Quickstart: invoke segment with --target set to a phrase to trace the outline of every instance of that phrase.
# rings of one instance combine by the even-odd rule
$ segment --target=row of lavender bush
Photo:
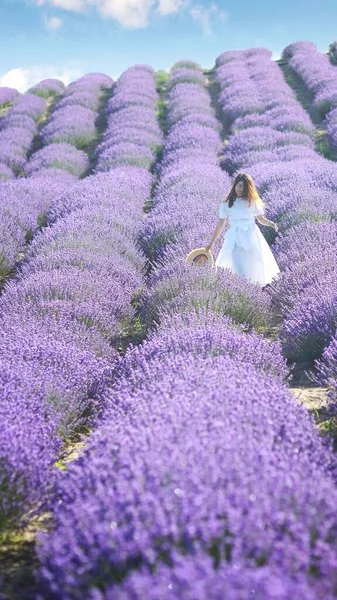
[[[42,221],[44,213],[54,198],[74,182],[75,178],[62,172],[51,172],[49,177],[38,171],[36,178],[29,180],[22,178],[14,181],[14,176],[23,172],[27,153],[31,149],[33,140],[38,132],[37,123],[46,112],[46,100],[51,98],[52,92],[47,90],[43,98],[38,97],[32,88],[27,94],[22,95],[11,93],[10,98],[12,106],[0,120],[0,152],[2,163],[2,172],[8,174],[3,180],[13,179],[1,185],[0,190],[0,219],[1,223],[0,236],[0,281],[7,277],[13,268],[26,243],[36,231]],[[58,81],[59,91],[63,91],[64,85]],[[15,171],[8,172],[11,166]]]
[[[1,341],[6,349],[1,357],[2,399],[0,408],[3,433],[0,450],[1,528],[5,531],[31,516],[32,512],[40,509],[56,476],[53,466],[65,438],[100,412],[104,387],[118,356],[117,347],[121,336],[129,334],[135,311],[131,300],[142,285],[144,257],[135,244],[141,221],[143,205],[150,195],[153,178],[147,170],[129,166],[121,166],[108,173],[90,177],[79,183],[53,205],[47,219],[52,224],[34,237],[16,279],[7,284],[0,301]]]
[[[256,48],[251,50],[222,53],[216,61],[216,80],[220,89],[218,100],[227,126],[232,134],[225,148],[226,157],[223,166],[232,170],[244,167],[248,170],[254,163],[281,161],[315,156],[313,139],[315,131],[309,117],[296,99],[293,92],[286,83],[279,68],[271,59],[271,51]]]
[[[337,70],[331,63],[327,54],[320,53],[314,43],[310,42],[296,42],[286,47],[282,53],[282,58],[288,60],[289,65],[301,78],[308,89],[313,93],[314,97],[313,105],[317,107],[325,121],[330,141],[336,150],[337,147]]]
[[[4,87],[0,87],[0,110],[4,110],[10,107],[14,100],[19,94],[19,93],[16,89],[8,87],[2,86]]]
[[[168,82],[168,134],[165,144],[153,210],[145,221],[141,241],[154,267],[147,292],[142,296],[140,310],[149,330],[149,338],[141,347],[131,348],[117,366],[115,382],[108,397],[104,421],[93,436],[83,456],[65,474],[58,485],[53,511],[56,529],[42,538],[39,554],[42,565],[39,576],[41,597],[69,600],[84,597],[94,600],[112,599],[221,598],[246,599],[249,595],[259,599],[299,597],[310,600],[320,595],[332,599],[335,582],[335,486],[331,477],[332,453],[324,447],[306,411],[293,400],[283,384],[287,371],[278,343],[274,345],[255,332],[246,333],[247,326],[233,325],[236,320],[262,329],[270,312],[269,297],[257,287],[225,271],[216,280],[208,270],[181,266],[186,251],[209,236],[212,221],[229,180],[216,163],[220,139],[202,74],[192,75],[198,68],[184,64],[185,75],[174,68]]]
[[[82,177],[88,172],[90,165],[87,154],[81,148],[86,147],[95,140],[97,133],[95,125],[100,105],[100,97],[112,84],[112,80],[108,75],[97,73],[92,73],[83,76],[68,86],[61,97],[56,103],[48,123],[43,127],[40,133],[42,148],[33,154],[24,167],[25,174],[29,176],[33,174],[38,170],[53,168],[63,169],[78,177]]]
[[[54,110],[47,124],[40,130],[39,137],[43,148],[33,153],[22,167],[26,177],[2,185],[0,189],[1,222],[0,239],[0,280],[9,275],[25,246],[26,242],[30,240],[44,221],[46,212],[52,202],[89,169],[89,161],[87,155],[76,147],[79,139],[89,141],[86,131],[86,124],[77,119],[81,101],[92,99],[96,112],[92,110],[91,121],[94,136],[97,133],[94,126],[99,105],[99,96],[113,81],[107,76],[99,73],[85,75],[65,88],[63,84],[57,80],[44,80],[29,90],[29,99],[35,98],[39,102],[45,102],[37,96],[54,98]],[[61,120],[61,128],[65,135],[55,139],[50,135],[51,127]],[[14,125],[10,129],[13,137],[17,142],[20,138],[20,129]],[[68,111],[71,123],[63,119],[62,111],[65,107]],[[14,117],[12,112],[18,109],[16,104],[3,120]],[[1,144],[1,135],[6,129],[0,132],[0,150],[5,147],[6,140]],[[57,143],[56,139],[64,140]]]
[[[44,146],[58,142],[69,143],[79,149],[85,148],[97,138],[96,122],[102,94],[112,86],[112,80],[109,76],[102,74],[99,75],[91,73],[84,76],[69,85],[65,90],[61,99],[56,105],[47,125],[41,131],[41,138]]]
[[[88,420],[92,411],[99,400],[107,374],[117,357],[117,351],[112,349],[108,341],[114,341],[134,316],[130,300],[142,281],[142,260],[134,245],[135,227],[140,220],[144,199],[148,196],[151,182],[149,174],[125,169],[113,177],[109,173],[99,179],[90,178],[75,186],[64,200],[69,207],[72,200],[76,202],[70,214],[36,236],[16,280],[7,284],[0,300],[1,345],[4,349],[1,358],[2,399],[0,408],[2,428],[0,459],[1,506],[2,526],[5,530],[30,516],[29,510],[40,508],[55,474],[53,466],[63,440],[75,429]],[[129,224],[125,218],[125,197],[128,201]],[[121,220],[125,223],[123,231],[118,232]],[[129,193],[130,180],[135,192]],[[92,204],[93,193],[98,200]]]
[[[96,172],[108,171],[118,165],[127,164],[149,169],[153,166],[156,159],[156,154],[162,143],[162,134],[156,116],[156,107],[158,100],[158,94],[154,85],[154,72],[152,68],[140,65],[136,65],[121,75],[115,87],[113,95],[107,105],[107,126],[102,141],[97,148],[96,155],[97,159]]]
[[[22,172],[24,165],[26,161],[27,153],[31,147],[33,139],[37,133],[38,127],[37,123],[45,113],[46,109],[46,100],[33,94],[27,93],[15,97],[12,105],[0,120],[0,161],[2,176],[3,180],[11,179]]]
[[[226,147],[237,168],[250,170],[256,179],[260,191],[265,199],[269,216],[278,223],[280,232],[274,250],[282,271],[280,279],[272,288],[273,303],[283,320],[281,336],[284,351],[291,359],[312,361],[323,357],[323,362],[317,363],[322,383],[331,385],[335,392],[337,388],[336,367],[332,365],[336,350],[336,332],[337,322],[335,309],[337,286],[336,262],[333,258],[336,247],[335,239],[337,210],[337,169],[335,164],[323,158],[306,145],[299,146],[296,139],[286,147],[282,156],[277,147],[277,139],[270,143],[273,138],[272,128],[280,126],[279,118],[282,114],[282,130],[293,129],[295,113],[298,130],[307,131],[307,139],[311,140],[312,128],[308,129],[308,117],[303,112],[267,52],[254,49],[253,51],[224,53],[217,61],[217,78],[221,91],[219,101],[233,132]],[[270,124],[257,132],[253,124],[258,117],[261,105],[270,113]],[[232,90],[233,72],[240,81],[240,94],[235,82]],[[277,108],[278,117],[275,123],[272,115]],[[240,124],[239,131],[235,128],[238,120]],[[262,152],[255,149],[264,145]],[[235,119],[235,109],[240,117]]]

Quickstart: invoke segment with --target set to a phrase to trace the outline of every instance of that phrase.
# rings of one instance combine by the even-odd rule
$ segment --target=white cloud
[[[163,16],[176,13],[178,12],[186,6],[188,0],[159,0],[156,12]]]
[[[74,11],[78,11],[82,10],[85,6],[86,2],[86,0],[35,0],[38,6],[40,6],[44,5],[48,3],[53,5],[53,6],[67,10]]]
[[[142,28],[147,27],[150,11],[154,4],[154,0],[88,0],[88,4],[95,5],[103,18],[112,18],[122,25],[127,28]]]
[[[279,51],[274,51],[272,54],[272,60],[275,61],[280,60],[281,56],[281,52]]]
[[[213,22],[219,23],[219,21],[223,23],[227,22],[228,16],[228,12],[221,10],[215,3],[207,7],[200,4],[194,6],[190,9],[190,13],[192,17],[197,23],[201,25],[203,32],[205,36],[209,36],[213,34]]]
[[[49,18],[45,17],[44,20],[44,26],[48,31],[52,31],[53,32],[58,30],[63,24],[63,20],[57,17],[53,17]]]
[[[34,66],[30,68],[17,68],[9,71],[0,77],[0,86],[5,86],[12,87],[21,92],[26,92],[29,88],[38,83],[42,80],[48,78],[53,78],[60,79],[66,85],[83,75],[82,71],[76,68],[61,68],[53,66]]]
[[[151,13],[154,11],[163,16],[176,13],[185,8],[190,0],[34,0],[39,7],[48,4],[58,8],[77,12],[84,11],[92,7],[96,8],[101,16],[106,19],[113,19],[123,26],[130,29],[145,28],[148,24]]]

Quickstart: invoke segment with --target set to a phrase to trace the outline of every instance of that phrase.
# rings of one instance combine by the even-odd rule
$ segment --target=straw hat
[[[192,264],[194,259],[198,256],[202,255],[206,256],[212,267],[214,266],[214,261],[212,253],[202,246],[201,248],[197,248],[191,251],[187,256],[185,260],[186,263],[191,264]]]

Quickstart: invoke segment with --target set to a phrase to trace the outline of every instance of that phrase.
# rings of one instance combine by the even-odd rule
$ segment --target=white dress
[[[237,274],[242,275],[249,280],[262,286],[268,285],[279,272],[278,266],[268,244],[260,230],[255,222],[255,216],[264,214],[263,208],[257,207],[252,199],[250,207],[247,200],[238,198],[234,202],[233,206],[229,209],[228,202],[222,202],[219,211],[219,219],[228,218],[229,224],[229,228],[226,232],[224,238],[224,242],[215,262],[215,270],[219,267],[228,268]]]

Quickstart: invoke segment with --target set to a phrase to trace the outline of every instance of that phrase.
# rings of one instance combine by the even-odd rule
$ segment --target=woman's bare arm
[[[277,224],[269,220],[263,216],[261,215],[257,215],[256,218],[260,224],[264,225],[265,226],[269,226],[273,228],[276,232],[278,231],[278,227]]]
[[[219,218],[211,241],[206,247],[206,249],[210,251],[220,235],[222,231],[227,220],[226,218],[222,219]]]

